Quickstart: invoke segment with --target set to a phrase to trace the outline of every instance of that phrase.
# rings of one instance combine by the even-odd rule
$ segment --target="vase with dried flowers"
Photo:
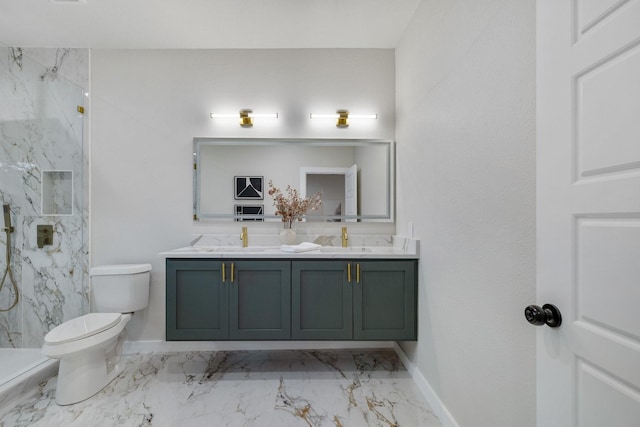
[[[293,188],[289,185],[286,186],[285,194],[270,180],[268,184],[269,188],[268,193],[273,199],[273,206],[275,206],[275,214],[282,217],[284,229],[281,233],[281,239],[284,244],[291,244],[295,241],[296,235],[293,229],[293,222],[298,221],[302,221],[303,216],[309,211],[317,210],[323,204],[321,199],[322,195],[320,191],[311,197],[305,198],[300,197],[298,190]]]

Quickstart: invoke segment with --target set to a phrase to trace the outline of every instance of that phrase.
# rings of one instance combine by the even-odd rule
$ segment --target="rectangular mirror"
[[[302,196],[310,196],[321,190],[323,194],[323,206],[319,211],[309,212],[305,220],[327,222],[393,222],[394,193],[394,141],[384,140],[255,139],[221,138],[194,138],[193,144],[194,166],[193,182],[194,186],[194,221],[280,221],[281,217],[276,216],[272,200],[268,193],[268,181],[273,181],[274,185],[284,191],[288,184],[299,190]]]

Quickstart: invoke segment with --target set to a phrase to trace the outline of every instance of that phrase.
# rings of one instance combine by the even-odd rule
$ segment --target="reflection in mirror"
[[[270,179],[277,187],[284,188],[289,185],[300,190],[301,195],[323,193],[323,209],[307,215],[307,221],[387,221],[393,221],[393,142],[386,140],[245,139],[223,138],[194,138],[194,220],[237,221],[281,221],[280,217],[275,216],[272,201],[265,188]]]
[[[358,210],[357,195],[357,165],[353,165],[349,168],[307,167],[302,167],[300,171],[300,186],[302,195],[321,193],[323,203],[319,210],[307,213],[307,221],[356,222]]]

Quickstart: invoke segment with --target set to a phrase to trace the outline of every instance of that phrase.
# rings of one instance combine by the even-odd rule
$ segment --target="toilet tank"
[[[151,264],[120,264],[118,265],[106,265],[93,267],[90,271],[92,312],[131,313],[145,308],[148,304]]]

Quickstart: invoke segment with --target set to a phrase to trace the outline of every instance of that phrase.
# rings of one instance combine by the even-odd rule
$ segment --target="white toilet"
[[[93,313],[66,321],[52,330],[45,336],[42,352],[45,356],[60,360],[55,401],[60,405],[67,405],[79,402],[92,396],[101,390],[123,371],[124,364],[118,363],[124,339],[124,330],[134,312],[145,308],[148,304],[151,264],[128,264],[124,265],[108,265],[95,267],[90,270]]]

